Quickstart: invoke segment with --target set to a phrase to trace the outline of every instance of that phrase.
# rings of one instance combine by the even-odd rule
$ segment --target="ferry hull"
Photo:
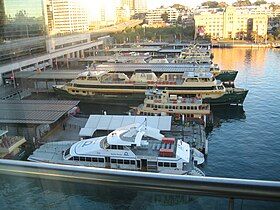
[[[208,103],[212,105],[238,105],[243,104],[246,97],[248,93],[248,90],[240,89],[239,89],[235,91],[228,92],[222,96],[216,99],[208,98],[203,99],[204,104],[205,103]]]
[[[222,71],[221,73],[214,77],[216,78],[216,79],[221,81],[224,82],[233,82],[235,80],[238,73],[238,71]]]
[[[114,94],[108,94],[82,95],[74,95],[70,94],[65,90],[54,87],[53,86],[54,91],[57,95],[63,99],[72,99],[70,100],[77,99],[86,103],[93,103],[113,105],[118,105],[137,106],[144,101],[145,97],[145,93],[121,94],[120,93]],[[214,98],[207,98],[203,99],[203,103],[208,103],[212,105],[224,105],[239,104],[243,104],[244,101],[248,92],[248,90],[240,89],[238,91],[234,91],[228,92],[222,96],[218,98],[212,99]]]

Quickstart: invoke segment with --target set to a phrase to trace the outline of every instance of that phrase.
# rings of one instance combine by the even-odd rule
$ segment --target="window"
[[[104,158],[98,158],[98,162],[104,162]]]
[[[74,160],[77,161],[79,161],[79,157],[75,156],[74,155]]]
[[[85,161],[90,162],[91,162],[91,157],[86,157]]]
[[[111,145],[111,149],[117,149],[117,145]]]
[[[168,162],[164,162],[164,167],[170,167],[170,163]]]
[[[123,164],[123,159],[118,159],[117,162],[119,164]]]
[[[80,161],[85,161],[85,157],[80,157]]]
[[[124,164],[129,164],[129,160],[124,160]]]
[[[131,160],[130,163],[131,165],[135,165],[135,160]]]
[[[92,158],[92,162],[97,162],[97,158]]]
[[[171,163],[171,167],[177,167],[177,163]]]
[[[163,167],[163,162],[158,162],[158,166],[161,167]]]
[[[111,163],[117,163],[117,160],[115,159],[111,159]]]

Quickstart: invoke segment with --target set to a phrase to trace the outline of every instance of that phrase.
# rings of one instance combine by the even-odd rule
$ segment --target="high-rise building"
[[[88,15],[87,10],[83,1],[71,0],[48,0],[46,7],[48,20],[48,24],[50,28],[50,34],[62,34],[76,32],[80,32],[87,31],[89,27]]]
[[[134,0],[121,0],[121,7],[128,7],[131,12],[134,11],[135,6],[134,5]]]
[[[128,7],[130,11],[131,16],[132,15],[136,13],[143,13],[147,12],[147,0],[121,0],[121,4],[120,7],[124,8]]]
[[[146,13],[148,9],[147,8],[147,0],[134,0],[134,12],[137,13]]]
[[[45,33],[45,23],[43,13],[43,6],[41,0],[0,0],[0,64],[11,62],[25,57],[32,56],[37,53],[46,52]]]

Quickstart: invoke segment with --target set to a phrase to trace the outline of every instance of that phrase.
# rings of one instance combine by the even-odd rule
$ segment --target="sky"
[[[194,7],[199,5],[203,2],[208,1],[206,0],[147,0],[148,7],[149,9],[153,9],[161,6],[162,5],[167,6],[174,5],[172,4],[177,3],[185,5],[190,7]],[[231,4],[237,0],[218,0],[218,2],[223,1],[229,4]],[[271,0],[273,1],[268,0],[266,1],[271,2],[280,3],[280,0]],[[255,0],[251,0],[251,2],[255,2]]]

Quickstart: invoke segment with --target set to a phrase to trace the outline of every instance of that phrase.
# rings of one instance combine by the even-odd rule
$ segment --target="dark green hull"
[[[216,79],[221,81],[224,82],[233,82],[235,80],[238,73],[238,71],[230,70],[228,71],[221,71],[221,73],[215,77]]]
[[[248,90],[242,89],[237,89],[237,88],[232,91],[228,91],[227,93],[220,97],[216,99],[209,98],[203,99],[203,101],[204,103],[208,103],[212,105],[239,105],[243,104],[246,97],[248,93]]]
[[[75,95],[69,94],[67,91],[59,89],[54,87],[54,91],[60,98],[65,99],[69,99],[74,100],[76,99],[86,103],[96,103],[101,104],[116,105],[120,105],[137,106],[144,101],[145,97],[145,94],[121,94],[111,95],[113,94],[108,95],[104,94],[88,95],[89,96]],[[212,105],[222,105],[243,104],[244,101],[248,92],[248,90],[240,89],[234,89],[234,91],[231,91],[216,99],[209,98],[203,99],[203,103],[208,103]]]

